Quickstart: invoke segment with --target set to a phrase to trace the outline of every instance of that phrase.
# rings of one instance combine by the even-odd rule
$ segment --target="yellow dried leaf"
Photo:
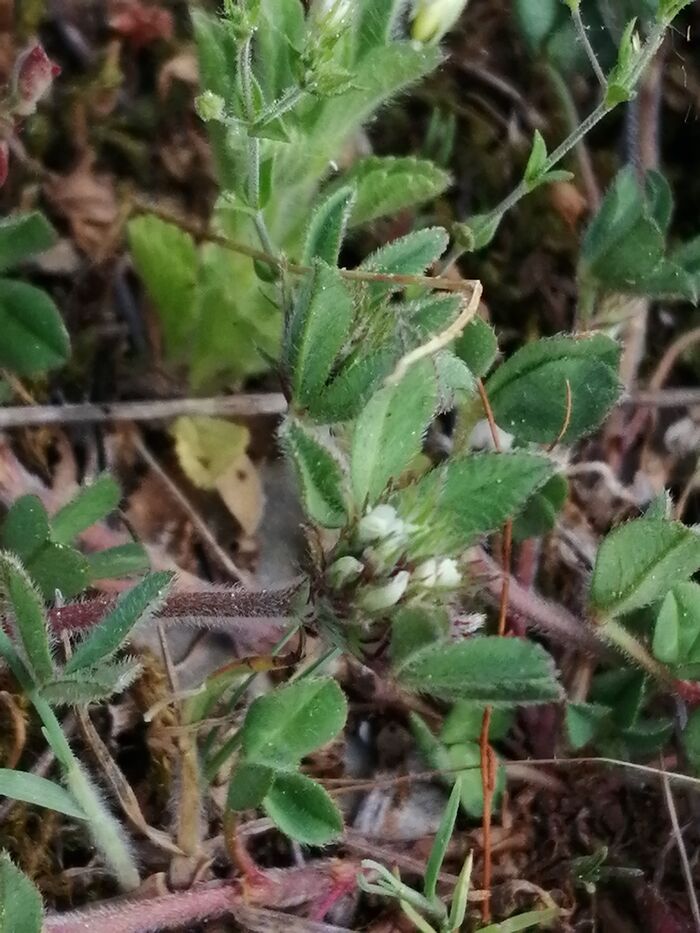
[[[200,488],[210,490],[216,488],[219,480],[245,453],[250,437],[248,429],[244,427],[225,420],[206,417],[183,417],[176,419],[172,429],[178,458],[184,472],[193,483]]]
[[[238,522],[246,536],[251,537],[255,534],[262,518],[264,507],[264,495],[261,480],[254,465],[247,455],[243,454],[218,478],[216,488],[228,509]]]

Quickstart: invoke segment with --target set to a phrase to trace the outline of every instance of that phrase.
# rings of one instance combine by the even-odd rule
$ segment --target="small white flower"
[[[443,588],[453,588],[458,586],[462,582],[462,577],[457,562],[452,558],[443,558],[440,562],[437,568],[436,585]]]
[[[426,588],[431,588],[435,587],[437,583],[438,566],[436,558],[431,558],[417,566],[413,573],[413,580]]]
[[[366,588],[359,601],[360,607],[369,612],[379,612],[394,606],[401,598],[405,592],[409,583],[410,575],[408,571],[400,571],[385,584]]]
[[[363,564],[355,558],[349,555],[340,558],[332,564],[328,570],[327,575],[331,585],[335,588],[341,588],[361,574],[364,568]]]
[[[423,43],[438,42],[455,24],[466,7],[468,0],[416,0],[412,28],[412,38]]]
[[[358,524],[358,538],[361,543],[371,543],[395,536],[403,536],[406,532],[407,526],[398,516],[393,506],[384,504],[377,506],[365,515]]]

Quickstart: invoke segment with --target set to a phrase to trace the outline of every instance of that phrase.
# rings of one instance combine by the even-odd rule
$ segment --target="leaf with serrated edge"
[[[0,795],[48,809],[81,820],[86,818],[81,808],[64,788],[54,782],[33,773],[0,768]],[[0,903],[0,921],[2,917]]]
[[[423,648],[404,661],[397,673],[400,682],[411,689],[418,690],[443,699],[466,699],[496,706],[521,705],[555,702],[561,698],[562,690],[555,677],[552,659],[541,646],[521,639],[505,639],[494,636],[476,636],[461,642],[442,644]]]
[[[594,614],[601,618],[613,618],[650,604],[665,595],[672,586],[688,578],[700,568],[700,535],[678,522],[641,518],[618,527],[605,538],[598,551],[590,589],[590,606]]]
[[[137,585],[119,597],[117,604],[77,647],[65,668],[65,672],[69,673],[92,666],[115,653],[121,646],[135,625],[151,616],[161,606],[173,579],[173,574],[169,572],[158,572],[149,575]]]
[[[296,773],[277,773],[271,788],[263,800],[263,809],[282,832],[286,835],[305,845],[326,845],[341,835],[343,828],[343,821],[341,813],[332,799],[321,785],[304,775]]]
[[[354,429],[351,459],[351,473],[354,497],[359,506],[376,501],[392,478],[398,477],[420,451],[423,439],[436,410],[437,402],[437,388],[434,365],[427,359],[414,364],[399,382],[385,387],[374,394],[359,416]]]
[[[311,519],[324,528],[339,528],[345,525],[348,519],[344,493],[345,481],[338,456],[325,441],[304,427],[302,423],[290,419],[281,430],[280,437],[287,450],[296,471],[300,483],[305,510]]]

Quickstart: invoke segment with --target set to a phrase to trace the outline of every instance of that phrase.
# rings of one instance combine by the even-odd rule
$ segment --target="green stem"
[[[622,625],[614,619],[609,619],[597,625],[597,630],[601,637],[620,650],[658,681],[668,688],[673,689],[673,678],[665,666],[655,659],[641,642]]]
[[[581,42],[598,81],[604,91],[607,87],[607,80],[588,37],[587,30],[582,18],[579,4],[573,4],[571,7],[571,13],[573,21],[578,37]]]
[[[39,693],[23,663],[7,635],[0,628],[0,654],[4,657],[18,682],[32,704],[43,724],[43,733],[63,771],[64,780],[69,790],[85,814],[87,823],[95,845],[114,874],[123,890],[133,890],[140,885],[139,874],[123,830],[104,804],[99,793],[68,743],[60,723],[49,705]]]

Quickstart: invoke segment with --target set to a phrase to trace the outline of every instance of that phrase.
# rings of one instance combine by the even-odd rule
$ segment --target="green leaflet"
[[[50,522],[52,539],[59,544],[69,544],[81,533],[116,509],[121,497],[120,487],[110,475],[102,474],[91,484],[81,489],[74,499],[69,502],[53,515]]]
[[[539,455],[517,451],[509,454],[485,453],[449,461],[433,470],[416,483],[397,494],[394,501],[402,517],[424,529],[413,536],[410,549],[413,556],[430,556],[435,553],[458,553],[477,538],[500,527],[506,519],[518,513],[525,503],[551,477],[553,466],[547,458]]]
[[[351,473],[354,498],[359,507],[377,500],[391,479],[399,476],[421,449],[423,438],[437,408],[437,387],[434,367],[430,360],[422,360],[412,366],[399,382],[386,386],[375,393],[360,414],[354,428],[351,459]]]
[[[302,758],[332,739],[343,728],[347,713],[347,702],[338,684],[329,677],[303,680],[275,690],[253,701],[248,711],[241,733],[241,747],[246,760],[270,766],[276,770],[296,767]]]
[[[391,242],[373,253],[359,267],[362,271],[401,275],[421,275],[445,252],[449,239],[447,232],[442,227],[432,227],[414,232]],[[373,295],[381,295],[387,292],[401,290],[404,286],[388,283],[372,283],[368,288]]]
[[[45,701],[54,706],[76,706],[104,702],[116,694],[123,692],[134,682],[141,672],[141,666],[131,658],[116,662],[101,662],[91,667],[83,667],[72,673],[61,672],[41,687],[40,694]]]
[[[161,606],[173,579],[173,574],[169,572],[156,572],[149,575],[128,591],[120,595],[116,605],[77,647],[66,665],[65,670],[67,674],[91,667],[114,654],[121,646],[135,625],[149,617]]]
[[[383,216],[391,216],[404,209],[435,198],[450,186],[451,176],[429,160],[412,157],[385,157],[371,156],[357,161],[343,176],[343,184],[355,186],[356,196],[350,219],[351,227],[375,220]]]
[[[339,528],[345,525],[348,519],[345,490],[346,482],[337,455],[326,442],[303,426],[301,422],[289,419],[281,430],[280,435],[295,468],[298,477],[305,509],[310,518],[322,527]]]
[[[13,555],[6,552],[0,552],[0,595],[10,603],[11,615],[8,621],[21,645],[23,658],[35,682],[42,683],[52,679],[54,669],[43,602],[21,564]]]
[[[669,664],[700,664],[700,585],[694,582],[678,583],[668,592],[664,599],[656,619],[652,647],[655,658]]]
[[[352,186],[345,186],[321,200],[312,215],[302,256],[302,262],[307,265],[318,258],[330,266],[336,266],[349,218],[352,211],[356,193]]]
[[[26,283],[0,279],[0,331],[3,336],[0,346],[0,367],[7,368],[20,375],[30,375],[59,367],[66,362],[70,349],[68,334],[56,306],[47,293]]]
[[[135,218],[129,222],[127,229],[130,249],[137,271],[144,283],[149,296],[158,311],[168,356],[172,360],[180,360],[191,352],[191,339],[197,324],[198,310],[199,261],[197,247],[192,237],[180,228],[153,215],[146,215]]]
[[[302,407],[311,403],[321,391],[330,373],[335,359],[347,339],[353,319],[353,310],[351,297],[337,270],[317,259],[312,270],[301,289],[295,303],[285,337],[286,367],[290,374],[295,403]]]
[[[56,231],[39,211],[26,214],[13,215],[0,219],[0,273],[13,268],[23,261],[52,247],[57,241]]]
[[[585,337],[562,336],[535,341],[521,348],[488,379],[486,389],[497,423],[521,440],[542,443],[551,443],[559,437],[567,418],[567,382],[571,393],[571,409],[567,427],[561,440],[570,443],[598,426],[619,396],[620,388],[617,373],[619,346],[601,333]]]
[[[322,786],[305,775],[298,773],[277,772],[273,783],[263,801],[264,810],[282,832],[301,843],[307,845],[326,845],[342,834],[343,827],[342,816],[335,803]]]
[[[234,769],[230,778],[226,802],[227,808],[236,811],[241,811],[255,808],[261,805],[275,778],[274,768],[254,762],[241,761]]]
[[[518,704],[532,704],[554,702],[561,698],[562,692],[554,674],[554,665],[548,654],[538,644],[518,639],[505,639],[492,636],[474,636],[462,642],[427,646],[419,650],[401,664],[396,674],[401,683],[411,689],[422,691],[444,699],[465,699],[497,707]]]
[[[22,873],[12,862],[6,853],[0,853],[0,930],[4,933],[41,933],[43,926],[43,907],[41,897],[37,889],[27,876]]]
[[[364,354],[359,351],[341,367],[337,375],[329,381],[316,398],[309,400],[309,413],[315,420],[329,424],[346,421],[357,416],[368,401],[375,389],[391,371],[397,360],[397,354],[389,348]]]
[[[641,518],[618,527],[605,538],[598,551],[589,594],[590,606],[595,615],[604,619],[622,615],[649,604],[666,594],[671,587],[692,575],[700,566],[700,535],[678,522]]]
[[[453,348],[455,353],[469,368],[475,377],[483,377],[491,368],[496,358],[498,350],[498,344],[494,329],[480,317],[475,317],[467,324],[460,337],[456,340]]]

